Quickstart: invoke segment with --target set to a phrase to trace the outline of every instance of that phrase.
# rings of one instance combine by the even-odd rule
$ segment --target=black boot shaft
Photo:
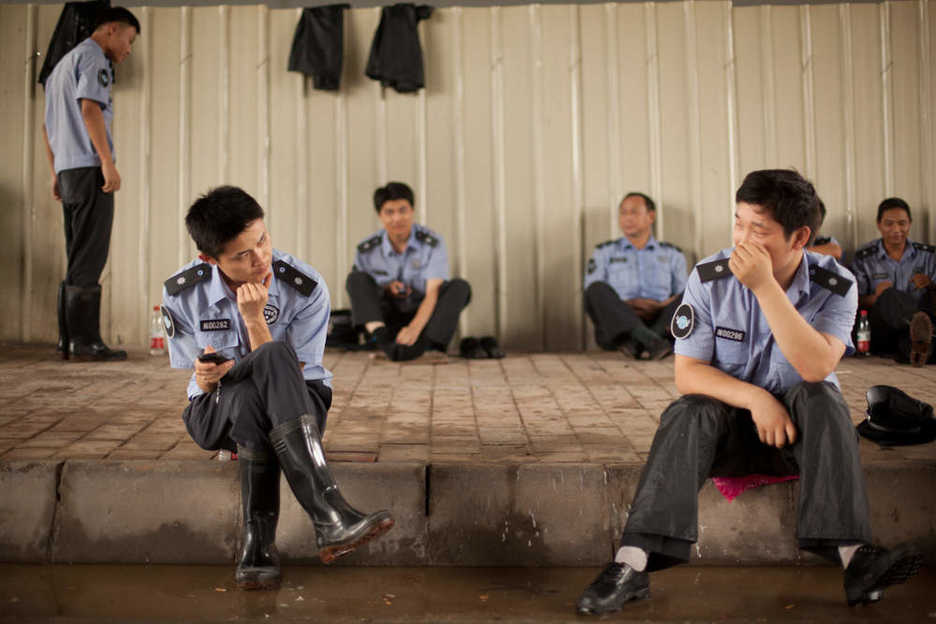
[[[69,355],[74,358],[98,361],[126,360],[126,352],[121,350],[112,350],[104,344],[100,335],[100,315],[101,289],[100,285],[89,287],[65,286],[65,314],[69,337]]]
[[[243,519],[243,546],[235,575],[238,586],[245,589],[275,588],[280,578],[280,559],[275,544],[275,536],[279,513],[279,465],[272,456],[261,462],[244,456],[250,453],[241,453],[238,462],[241,484]]]

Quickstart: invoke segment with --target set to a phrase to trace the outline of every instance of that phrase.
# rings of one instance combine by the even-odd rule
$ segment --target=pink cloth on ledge
[[[793,475],[779,476],[754,474],[741,477],[713,477],[712,480],[715,486],[720,492],[729,502],[748,489],[781,482],[798,479],[798,475]]]

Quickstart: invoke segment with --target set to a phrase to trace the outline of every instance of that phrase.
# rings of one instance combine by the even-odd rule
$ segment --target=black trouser
[[[936,318],[933,301],[934,295],[929,292],[924,292],[921,297],[914,293],[900,291],[893,287],[884,291],[876,300],[869,313],[871,332],[871,352],[886,354],[893,353],[898,361],[906,363],[910,361],[911,342],[909,335],[909,322],[915,313],[921,311],[926,312],[932,319]],[[933,363],[936,352],[928,360]]]
[[[239,445],[258,453],[274,454],[267,437],[274,426],[297,418],[306,413],[316,418],[320,433],[324,433],[327,415],[331,402],[331,390],[320,381],[307,381],[303,379],[295,351],[288,343],[274,341],[264,344],[241,360],[223,377],[219,386],[215,391],[195,397],[183,412],[183,419],[192,438],[199,446],[207,450],[223,448],[234,451]]]
[[[617,349],[620,344],[636,328],[647,325],[628,304],[621,300],[615,290],[606,282],[599,281],[591,284],[584,292],[585,310],[595,327],[595,339],[597,344],[607,350]],[[668,337],[670,322],[683,297],[681,292],[673,301],[667,304],[648,328],[660,337]]]
[[[85,167],[60,171],[57,176],[60,195],[62,199],[67,260],[66,286],[92,287],[97,285],[107,259],[114,215],[114,193],[104,193],[101,188],[105,182],[100,167]]]
[[[780,475],[798,474],[800,478],[797,517],[797,535],[800,548],[837,560],[837,546],[871,542],[871,530],[868,504],[859,456],[857,435],[840,391],[828,382],[812,383],[802,382],[777,399],[785,405],[797,430],[797,443],[780,449],[760,443],[750,412],[703,395],[687,395],[674,402],[664,411],[633,501],[621,544],[641,548],[649,553],[648,570],[656,570],[688,561],[691,544],[698,540],[698,491],[709,476]]]
[[[352,271],[347,278],[346,287],[351,300],[352,321],[357,328],[370,322],[383,321],[393,336],[411,321],[415,314],[420,300],[395,298],[386,294],[384,290],[369,273],[361,271]],[[440,289],[437,303],[429,320],[421,334],[434,346],[445,349],[454,335],[461,311],[469,304],[471,297],[471,290],[469,285],[464,279],[454,278],[443,283]]]

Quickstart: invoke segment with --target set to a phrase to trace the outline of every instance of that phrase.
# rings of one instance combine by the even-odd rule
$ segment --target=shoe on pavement
[[[904,583],[918,572],[922,562],[922,555],[908,546],[899,546],[891,550],[871,545],[865,544],[856,551],[844,573],[844,585],[848,606],[875,602],[881,599],[885,588],[892,585]]]
[[[584,592],[577,602],[577,612],[581,615],[593,615],[609,613],[620,610],[626,602],[649,598],[649,575],[645,572],[639,572],[627,564],[620,564],[612,561],[606,567]]]

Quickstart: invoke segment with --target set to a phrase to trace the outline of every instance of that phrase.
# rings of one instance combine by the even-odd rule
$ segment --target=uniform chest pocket
[[[736,333],[734,338],[720,336],[716,332],[715,346],[715,358],[720,362],[730,364],[737,364],[744,365],[748,360],[750,355],[749,346],[746,340],[742,337],[739,341]],[[721,331],[726,332],[720,328],[715,332]],[[736,330],[726,330],[732,332]]]
[[[212,346],[214,350],[230,357],[234,356],[240,341],[237,331],[230,319],[212,319],[200,321],[196,331],[196,339],[202,351],[206,345]]]

